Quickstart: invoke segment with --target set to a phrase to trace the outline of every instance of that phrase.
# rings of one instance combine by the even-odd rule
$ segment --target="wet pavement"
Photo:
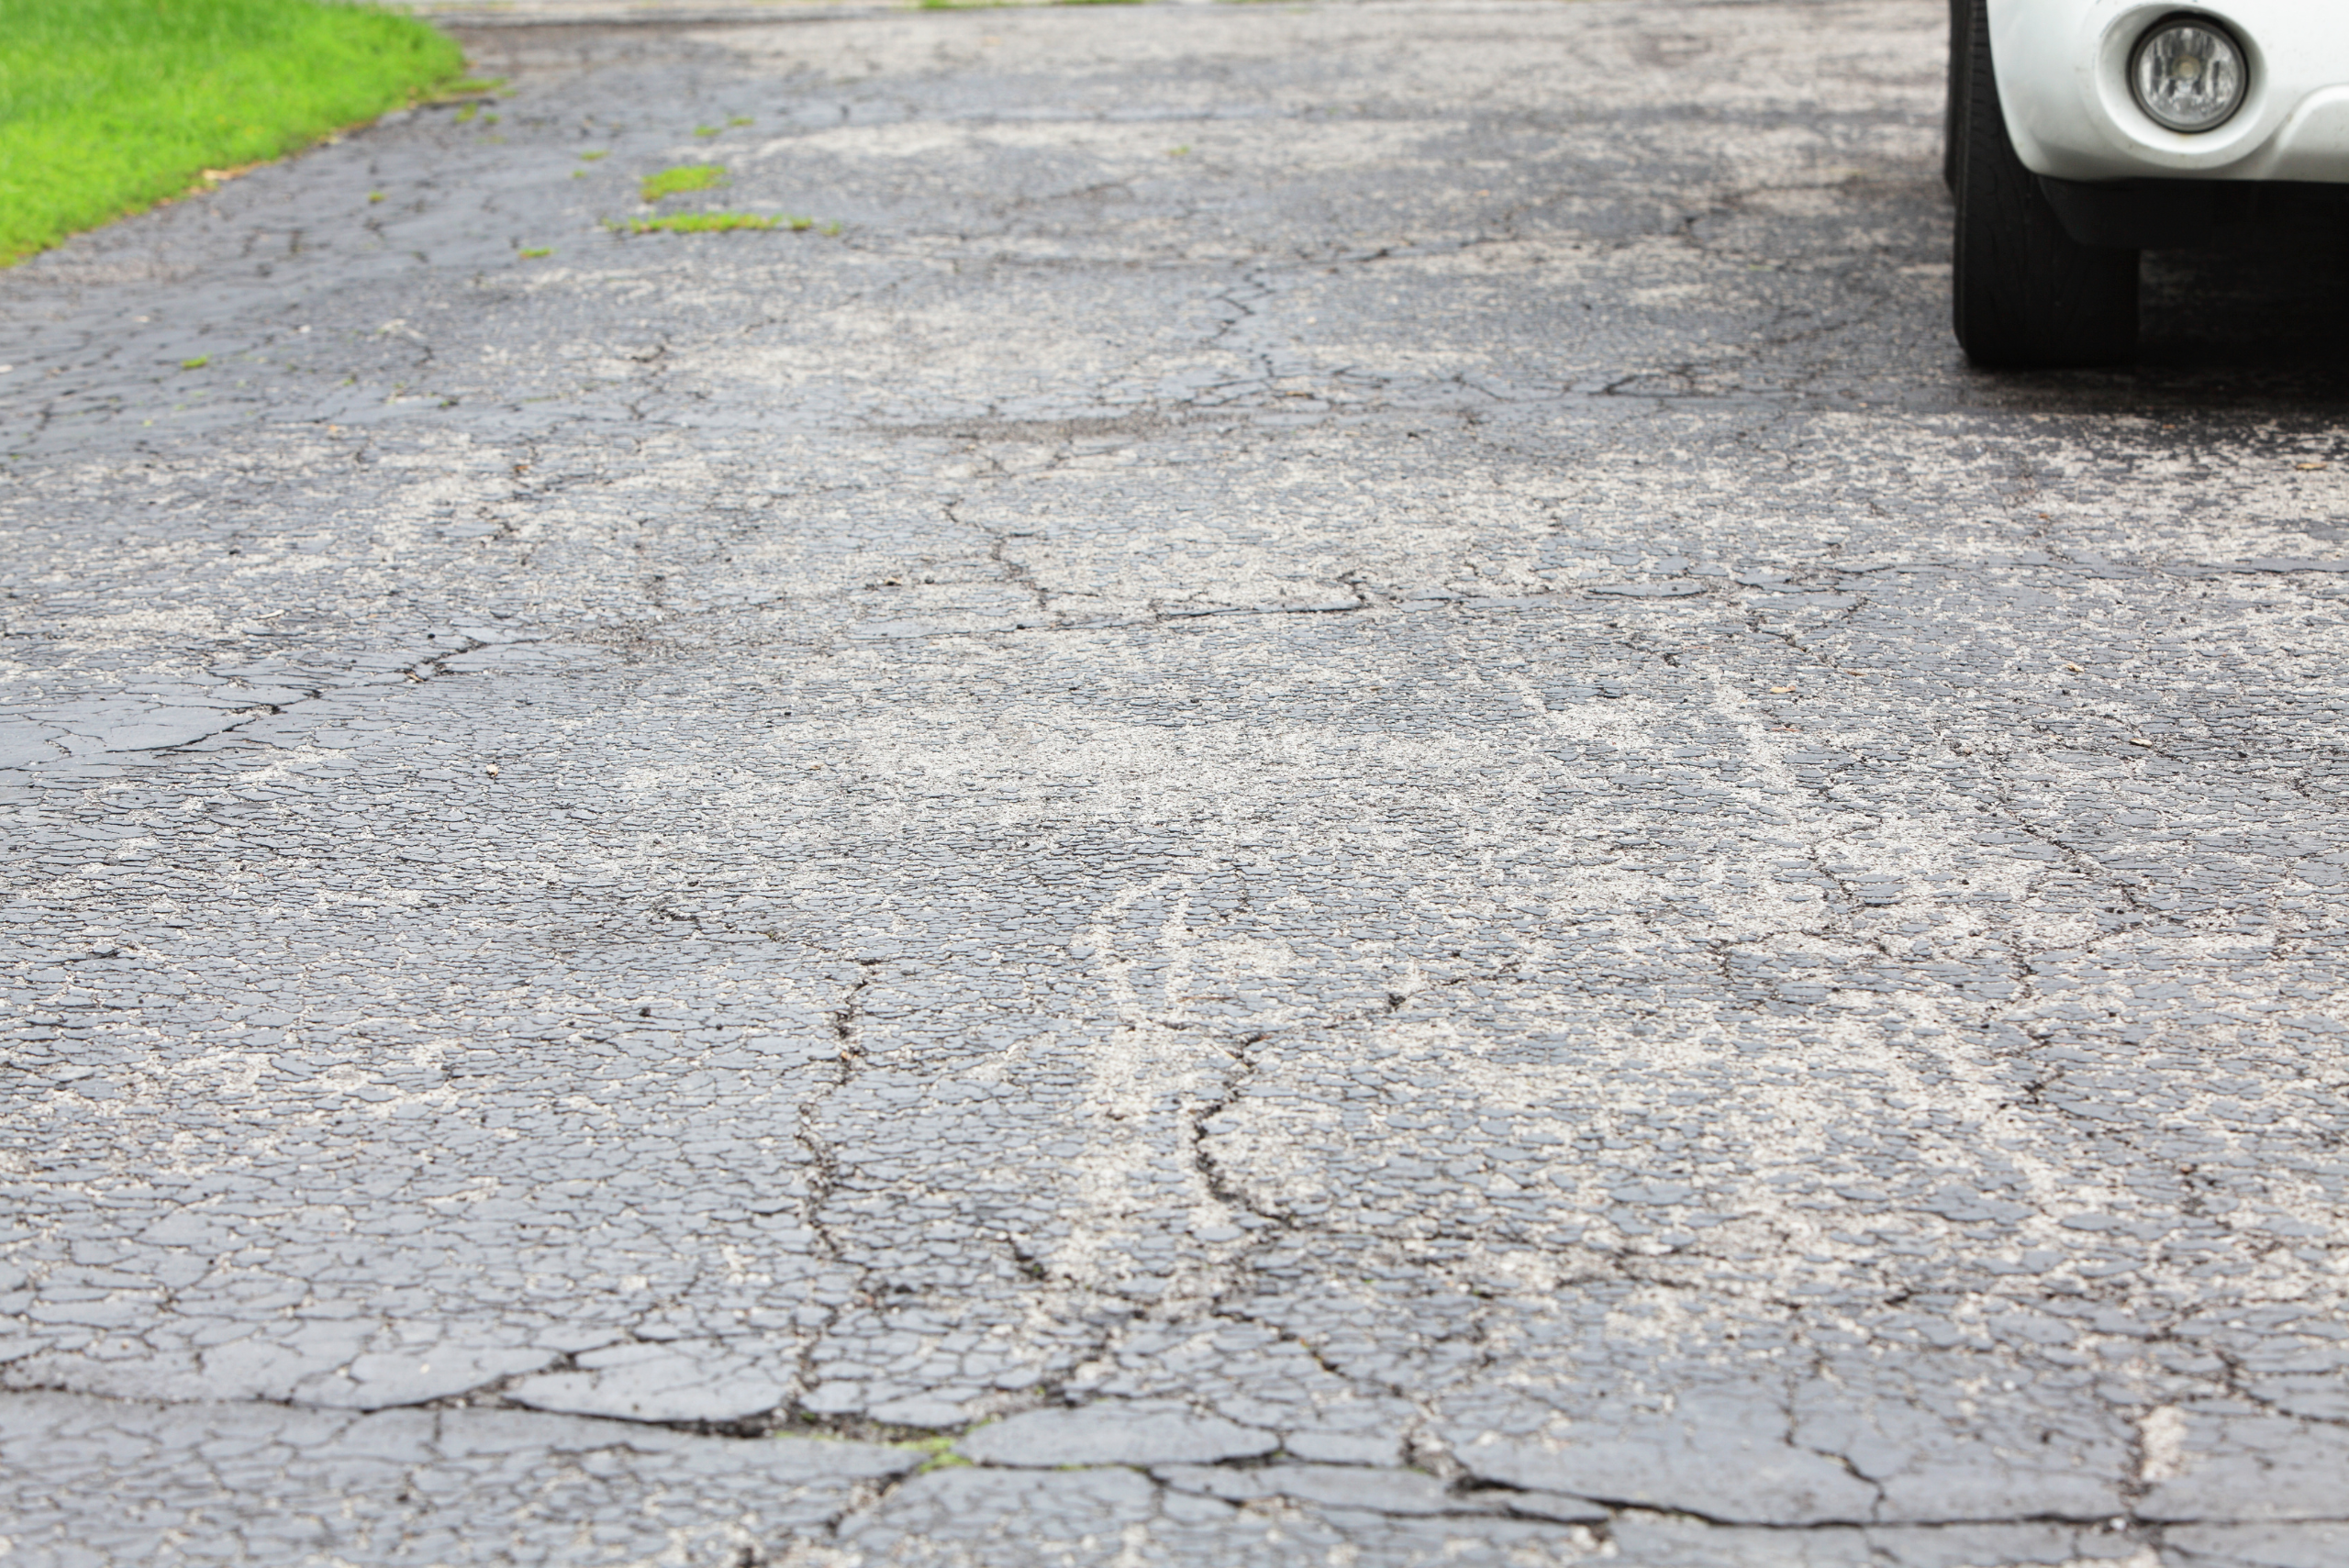
[[[1871,4],[1140,6],[475,28],[463,36],[511,95],[423,109],[64,248],[0,277],[0,1563],[968,1565],[2334,1568],[2349,1557],[2349,983],[2342,252],[2315,239],[2151,266],[2146,363],[2125,373],[1994,379],[1968,372],[1948,337],[1938,7]],[[777,219],[766,230],[629,234],[634,220],[696,210]],[[646,174],[707,163],[725,183],[648,205]]]

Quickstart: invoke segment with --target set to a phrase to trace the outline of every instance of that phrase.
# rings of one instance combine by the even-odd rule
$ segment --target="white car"
[[[1971,361],[1995,366],[2098,364],[2127,360],[2136,345],[2138,251],[2194,243],[2261,208],[2309,198],[2311,187],[2349,185],[2349,0],[2217,0],[2184,6],[2160,0],[1953,0],[1945,173],[1957,201],[1953,302],[1956,335]]]

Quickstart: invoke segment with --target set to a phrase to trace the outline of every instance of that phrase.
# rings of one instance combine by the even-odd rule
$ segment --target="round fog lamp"
[[[2243,50],[2230,34],[2206,18],[2176,17],[2154,25],[2138,42],[2132,61],[2131,80],[2136,103],[2151,118],[2167,128],[2185,133],[2206,132],[2224,124],[2243,104],[2248,84],[2248,67]]]

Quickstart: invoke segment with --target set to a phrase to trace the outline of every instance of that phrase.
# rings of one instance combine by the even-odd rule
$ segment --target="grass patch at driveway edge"
[[[462,52],[453,41],[413,18],[370,6],[314,0],[0,0],[0,267],[48,248],[68,236],[209,184],[206,176],[273,161],[406,103],[462,71]]]

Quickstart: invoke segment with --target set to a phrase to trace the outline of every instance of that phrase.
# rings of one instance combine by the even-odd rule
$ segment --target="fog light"
[[[2209,19],[2190,17],[2165,19],[2147,31],[2136,45],[2130,72],[2136,103],[2153,120],[2173,130],[2188,133],[2207,132],[2225,123],[2243,103],[2248,84],[2248,66],[2242,49],[2231,35]]]

